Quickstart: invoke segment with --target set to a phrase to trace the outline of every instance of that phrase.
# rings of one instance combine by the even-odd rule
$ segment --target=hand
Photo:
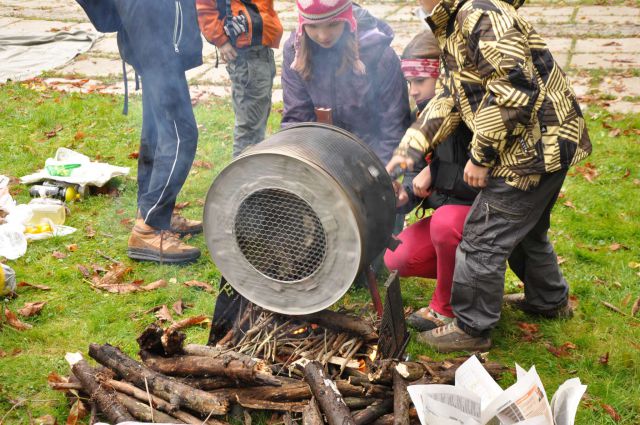
[[[482,188],[486,186],[488,178],[489,169],[485,167],[476,165],[469,159],[464,170],[464,181],[470,186],[476,188]]]
[[[404,206],[409,201],[409,197],[404,187],[398,181],[394,181],[393,184],[394,189],[396,197],[396,208],[398,208]]]
[[[414,166],[414,162],[411,158],[400,155],[394,155],[385,167],[388,173],[391,174],[397,166],[405,168],[408,170],[412,170]]]
[[[413,180],[413,190],[415,195],[421,198],[427,198],[432,192],[431,188],[432,184],[432,178],[431,173],[429,167],[425,167]]]
[[[234,61],[237,57],[237,53],[233,46],[232,46],[230,42],[226,42],[226,43],[222,45],[219,49],[221,55],[224,61],[228,63]]]

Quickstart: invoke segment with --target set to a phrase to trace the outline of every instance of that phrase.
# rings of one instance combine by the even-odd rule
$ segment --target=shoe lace
[[[176,234],[169,230],[160,230],[160,264],[163,265],[163,257],[165,240],[168,246],[176,245],[180,246],[181,244]]]

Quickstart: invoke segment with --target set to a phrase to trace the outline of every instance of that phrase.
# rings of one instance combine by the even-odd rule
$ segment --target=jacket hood
[[[474,2],[474,0],[441,0],[434,8],[431,15],[427,18],[427,22],[434,32],[439,29],[445,28],[451,16],[455,14],[458,9],[468,2]],[[524,4],[526,0],[496,0],[498,1],[506,3],[512,6],[516,9],[520,8]]]
[[[353,12],[358,24],[358,42],[360,50],[371,46],[383,44],[383,45],[389,46],[394,37],[394,33],[391,27],[385,22],[376,18],[364,8],[354,4],[353,7]]]

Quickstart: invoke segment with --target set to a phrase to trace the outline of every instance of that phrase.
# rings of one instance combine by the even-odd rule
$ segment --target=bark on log
[[[422,364],[415,362],[400,362],[395,368],[402,378],[410,382],[418,380],[424,376],[426,369]]]
[[[312,395],[311,390],[306,382],[298,381],[295,383],[287,384],[277,387],[266,386],[246,388],[228,388],[215,390],[210,393],[228,399],[233,399],[239,397],[247,399],[252,399],[274,401],[296,401],[309,399]]]
[[[143,402],[148,402],[149,397],[151,397],[152,405],[155,408],[169,414],[187,424],[198,425],[203,425],[203,421],[203,420],[183,411],[177,410],[168,402],[152,394],[148,394],[145,390],[142,390],[127,382],[114,380],[107,380],[104,384],[109,386],[121,393],[134,397]],[[209,418],[204,424],[205,425],[226,425],[228,423]]]
[[[49,383],[49,385],[52,390],[59,391],[80,390],[84,389],[81,383],[65,382],[51,382],[53,383]]]
[[[377,340],[378,336],[373,326],[362,320],[356,317],[328,310],[323,310],[312,314],[296,316],[297,319],[310,323],[316,324],[322,327],[333,330],[337,332],[344,332],[361,337],[367,341]]]
[[[99,409],[107,418],[111,423],[118,423],[128,421],[133,421],[134,419],[123,405],[118,402],[115,393],[109,392],[100,385],[96,377],[96,371],[84,360],[80,360],[71,366],[74,374],[80,381],[84,389],[96,403]]]
[[[455,378],[455,373],[458,367],[468,359],[466,358],[455,358],[443,362],[431,361],[421,361],[417,363],[421,364],[427,372],[428,376],[424,376],[428,378],[427,383],[444,384],[454,384]],[[485,361],[482,364],[489,374],[495,379],[499,378],[501,374],[505,372],[508,369],[499,363]]]
[[[147,422],[154,422],[174,424],[181,423],[178,419],[152,408],[148,405],[134,398],[122,393],[116,393],[117,399],[129,412],[136,420]]]
[[[242,361],[248,364],[257,363],[262,363],[261,369],[266,367],[265,362],[259,359],[253,358],[245,354],[234,352],[236,351],[230,351],[225,348],[194,344],[187,344],[183,349],[184,353],[188,355],[209,357],[216,358],[225,358]]]
[[[308,403],[307,401],[303,402],[276,402],[265,400],[259,400],[242,397],[237,397],[236,400],[238,404],[245,408],[260,410],[270,410],[301,413]]]
[[[258,369],[259,365],[255,361],[248,365],[239,360],[229,360],[222,358],[213,358],[209,357],[185,355],[186,356],[176,356],[168,358],[156,356],[148,352],[143,351],[139,353],[146,366],[155,371],[170,376],[194,377],[199,376],[223,376],[247,383],[267,385],[279,385],[279,381],[269,373],[267,373]]]
[[[141,350],[143,350],[159,354],[164,354],[164,349],[162,345],[161,338],[164,332],[164,330],[157,323],[152,323],[140,334],[136,340]]]
[[[373,425],[394,425],[394,418],[395,414],[392,413],[382,416],[370,424]],[[410,416],[409,422],[411,425],[416,424],[420,424],[416,409],[412,407],[409,411],[409,418]]]
[[[309,385],[314,396],[317,400],[321,410],[328,421],[329,425],[356,425],[347,406],[345,404],[340,393],[336,387],[335,383],[326,376],[323,371],[322,365],[318,361],[307,362],[304,368],[305,379]]]
[[[376,402],[364,409],[354,413],[353,418],[356,424],[357,425],[365,425],[370,423],[374,421],[378,418],[392,411],[394,403],[392,398],[388,398],[388,399],[376,401]]]
[[[241,386],[247,385],[235,380],[224,377],[201,377],[199,378],[174,378],[179,382],[183,383],[187,385],[201,390],[208,391],[224,388],[243,387]]]
[[[302,425],[324,425],[324,422],[322,416],[315,398],[313,396],[310,400],[308,405],[303,409],[302,416]]]
[[[221,415],[226,413],[229,405],[227,400],[193,388],[163,376],[128,357],[118,349],[108,344],[102,345],[90,344],[89,355],[103,365],[108,367],[115,371],[126,380],[141,388],[145,388],[145,381],[152,393],[169,402],[177,408],[184,406],[203,415]]]
[[[374,403],[378,399],[367,397],[363,398],[357,397],[344,397],[345,404],[352,410],[358,410],[363,409]]]
[[[367,375],[370,382],[377,384],[391,385],[393,380],[392,375],[393,370],[397,364],[396,361],[390,359],[386,359],[379,362],[375,363],[376,369]]]
[[[393,372],[393,389],[394,397],[393,401],[394,425],[409,425],[410,421],[409,416],[410,398],[407,389],[407,383],[396,369]]]

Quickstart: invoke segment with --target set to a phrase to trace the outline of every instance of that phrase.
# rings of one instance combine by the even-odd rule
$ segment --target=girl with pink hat
[[[315,121],[328,122],[355,134],[368,144],[383,162],[387,162],[409,124],[410,116],[406,84],[401,70],[399,58],[390,46],[394,34],[389,26],[349,0],[297,0],[298,26],[285,43],[282,77],[284,107],[282,127],[292,123]]]

